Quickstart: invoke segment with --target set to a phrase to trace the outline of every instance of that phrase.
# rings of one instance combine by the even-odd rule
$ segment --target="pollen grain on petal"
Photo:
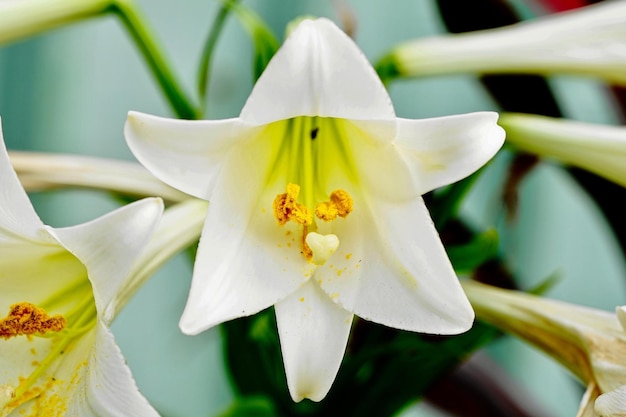
[[[64,329],[67,323],[66,319],[62,315],[49,316],[44,309],[27,302],[20,302],[10,306],[9,314],[4,318],[0,319],[0,337],[6,339],[16,336],[23,335],[27,335],[44,334],[50,332],[58,332]]]
[[[300,191],[300,185],[289,183],[287,186],[286,193],[278,194],[274,200],[273,205],[274,215],[280,225],[284,225],[290,220],[300,225],[309,225],[313,221],[312,216],[307,208],[303,205],[297,202],[297,198]]]

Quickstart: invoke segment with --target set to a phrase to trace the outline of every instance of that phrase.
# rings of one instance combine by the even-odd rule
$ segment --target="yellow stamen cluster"
[[[308,208],[296,201],[300,191],[300,186],[291,183],[287,185],[287,192],[282,194],[277,195],[273,203],[274,215],[280,225],[283,225],[291,220],[298,224],[306,226],[311,224],[313,220]]]
[[[337,218],[338,216],[344,218],[353,210],[354,203],[352,198],[345,190],[334,190],[330,196],[330,201],[320,203],[316,206],[315,213],[316,217],[327,222],[331,221]]]
[[[16,336],[25,335],[44,334],[50,332],[58,332],[64,329],[67,323],[66,319],[62,315],[49,316],[44,309],[27,302],[22,302],[11,305],[8,316],[0,320],[0,337],[6,339]]]
[[[280,226],[285,225],[289,220],[303,226],[303,230],[301,242],[301,252],[307,261],[313,261],[314,255],[313,251],[307,241],[307,236],[309,233],[309,226],[312,225],[313,231],[318,230],[313,223],[313,217],[306,206],[297,202],[297,199],[300,192],[300,185],[289,183],[286,189],[286,193],[278,194],[274,200],[273,205],[274,216]],[[353,209],[354,203],[352,198],[345,190],[334,190],[330,196],[330,201],[324,202],[317,204],[315,211],[315,216],[321,220],[328,222],[334,220],[338,217],[345,218]],[[338,244],[338,240],[336,246],[330,253],[334,252]],[[318,249],[323,246],[329,246],[317,245]],[[328,253],[325,259],[330,255]]]

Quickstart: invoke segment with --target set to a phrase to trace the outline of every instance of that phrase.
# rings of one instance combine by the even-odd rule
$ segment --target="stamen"
[[[303,227],[302,242],[301,240],[302,253],[305,258],[309,261],[311,261],[313,257],[313,252],[311,248],[308,244],[307,241],[307,236],[311,233],[308,233],[308,228],[305,224]]]
[[[320,203],[316,206],[315,213],[316,217],[324,221],[328,222],[340,217],[345,218],[353,209],[354,202],[351,196],[345,190],[334,190],[330,196],[330,201]]]
[[[312,223],[313,219],[307,207],[301,204],[297,203],[297,198],[300,191],[300,185],[289,183],[287,186],[287,192],[282,194],[277,195],[273,203],[274,215],[280,225],[283,225],[291,220],[300,225],[309,225]]]
[[[307,233],[305,241],[312,253],[312,257],[308,260],[317,265],[323,265],[337,249],[340,243],[338,238],[335,234],[322,235],[315,232]]]
[[[309,226],[313,224],[313,218],[308,208],[297,201],[300,190],[300,185],[289,183],[286,188],[286,193],[278,194],[274,200],[273,205],[274,216],[281,227],[289,221],[303,226],[301,244],[301,253],[307,260],[317,265],[323,265],[338,248],[339,240],[336,235],[323,235],[313,232],[309,232]],[[320,219],[327,222],[340,217],[345,218],[353,209],[354,203],[352,198],[345,190],[335,190],[330,195],[330,201],[320,203],[316,206],[315,215]],[[315,224],[311,227],[316,230]]]
[[[63,316],[57,315],[50,317],[43,308],[37,307],[36,305],[26,302],[22,302],[11,305],[8,316],[0,320],[0,337],[6,339],[16,336],[25,335],[44,334],[50,332],[58,332],[62,330],[66,327],[67,321]]]

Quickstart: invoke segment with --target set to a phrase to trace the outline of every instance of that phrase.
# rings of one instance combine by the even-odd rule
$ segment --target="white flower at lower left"
[[[34,210],[12,167],[0,131],[0,417],[19,415],[50,416],[159,416],[139,391],[109,328],[117,296],[127,281],[131,267],[146,245],[157,225],[163,210],[162,200],[151,198],[133,203],[90,222],[68,228],[52,228],[44,225]]]

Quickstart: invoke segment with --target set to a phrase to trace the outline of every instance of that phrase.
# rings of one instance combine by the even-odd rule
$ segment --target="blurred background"
[[[116,18],[106,16],[75,24],[0,48],[0,112],[5,140],[9,149],[92,155],[133,160],[121,133],[128,110],[173,116],[135,47]],[[623,256],[598,208],[563,168],[548,161],[543,162],[522,181],[519,191],[519,214],[514,221],[507,220],[502,204],[502,180],[510,155],[504,152],[492,163],[462,207],[464,217],[479,229],[498,227],[502,252],[523,288],[531,288],[555,273],[561,278],[547,296],[612,311],[616,305],[626,304],[626,268]],[[184,256],[179,256],[158,273],[139,293],[114,324],[113,330],[142,392],[165,417],[207,417],[227,408],[233,397],[222,358],[219,328],[194,337],[182,336],[177,327],[189,287],[192,267]],[[391,47],[401,41],[446,32],[432,0],[396,0],[392,3],[373,0],[331,1],[248,0],[244,3],[258,13],[282,41],[286,24],[299,15],[327,16],[342,25],[348,12],[355,20],[355,40],[373,62]],[[569,374],[539,352],[510,337],[502,337],[479,354],[479,362],[496,369],[502,368],[519,387],[519,399],[539,416],[574,416],[583,390]],[[213,0],[144,0],[138,2],[188,91],[194,91],[201,48],[219,4]],[[398,116],[412,119],[499,108],[473,74],[394,82],[389,89]],[[223,118],[237,116],[252,87],[252,49],[250,39],[235,18],[230,18],[220,38],[213,63],[207,118]],[[593,81],[557,76],[549,81],[566,116],[585,121],[615,124],[617,119],[602,86]],[[72,225],[93,218],[116,207],[113,200],[101,194],[82,191],[65,191],[32,196],[43,221],[54,226]],[[446,414],[422,403],[404,411],[405,416],[433,416]],[[523,16],[531,17],[535,11],[520,1],[514,3]]]

